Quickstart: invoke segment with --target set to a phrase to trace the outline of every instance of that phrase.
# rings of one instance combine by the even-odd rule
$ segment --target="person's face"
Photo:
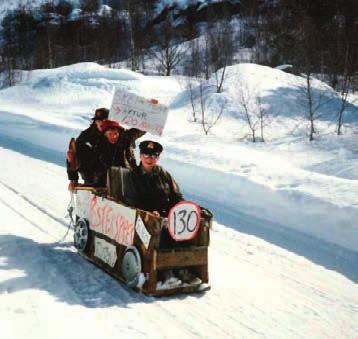
[[[116,144],[118,142],[119,136],[119,130],[117,129],[109,129],[111,130],[107,130],[104,135],[107,139],[109,143],[114,144]]]
[[[95,120],[95,123],[97,128],[99,132],[102,132],[103,120]]]
[[[140,158],[142,165],[147,172],[150,172],[157,163],[159,160],[160,156],[158,155],[150,154],[140,153]]]

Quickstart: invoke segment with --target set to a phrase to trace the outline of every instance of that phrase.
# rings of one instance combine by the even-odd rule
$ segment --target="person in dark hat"
[[[69,166],[69,159],[67,159],[67,171],[70,182],[69,189],[75,186],[79,179],[78,172],[80,172],[81,176],[85,183],[93,183],[93,164],[94,160],[93,147],[95,146],[99,139],[103,138],[102,131],[102,124],[104,120],[108,119],[109,111],[107,108],[97,108],[95,112],[91,125],[86,129],[80,133],[76,140],[76,154],[77,170],[71,170]]]
[[[136,160],[134,152],[135,146],[135,140],[139,138],[145,134],[145,132],[135,128],[128,129],[124,129],[117,121],[105,120],[101,126],[102,134],[105,136],[95,145],[94,150],[95,156],[98,161],[94,173],[94,182],[96,186],[106,186],[106,178],[108,169],[113,166],[122,167],[129,169],[136,167]]]
[[[77,183],[79,178],[78,173],[79,171],[84,182],[89,184],[93,183],[94,179],[93,173],[96,160],[93,150],[96,144],[103,138],[102,129],[102,125],[104,120],[108,119],[109,111],[107,108],[98,108],[95,112],[91,125],[86,130],[82,131],[76,140],[76,153],[77,169],[75,170],[71,169],[69,164],[71,159],[67,159],[67,169],[68,179],[70,180],[69,189],[73,189]]]
[[[103,121],[108,119],[109,111],[109,109],[105,108],[100,108],[96,109],[94,117],[91,119],[94,121]]]
[[[163,146],[159,143],[151,140],[147,140],[140,143],[139,147],[140,151],[140,164],[131,171],[129,178],[127,191],[124,199],[127,204],[143,210],[149,211],[158,216],[166,217],[172,207],[180,201],[184,200],[183,196],[177,184],[170,174],[165,169],[158,165],[158,161],[163,150]]]

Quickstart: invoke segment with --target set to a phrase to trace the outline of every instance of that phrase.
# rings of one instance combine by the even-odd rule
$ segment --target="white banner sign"
[[[135,224],[136,210],[132,209],[102,198],[93,195],[90,204],[89,217],[88,217],[90,229],[107,236],[120,244],[127,246],[132,245],[133,243],[135,228]]]
[[[156,135],[162,135],[163,130],[168,116],[168,107],[164,105],[155,102],[155,100],[150,100],[132,93],[124,91],[123,89],[117,88],[114,94],[109,116],[109,119],[115,120],[124,125],[146,131]]]
[[[76,206],[75,210],[76,214],[78,217],[87,219],[89,214],[91,196],[91,192],[90,191],[86,191],[78,190],[76,193]]]
[[[95,237],[95,251],[94,255],[113,268],[115,264],[117,259],[116,246],[102,239]]]
[[[177,204],[169,210],[168,219],[168,230],[173,239],[177,241],[183,241],[193,239],[199,229],[200,223],[200,207],[194,203],[189,201],[182,201]]]
[[[136,224],[136,231],[139,237],[143,243],[147,250],[150,242],[151,236],[147,229],[146,228],[140,216],[138,216]]]

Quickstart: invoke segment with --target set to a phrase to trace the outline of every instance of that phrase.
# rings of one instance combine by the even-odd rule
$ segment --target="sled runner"
[[[123,192],[123,173],[117,170],[116,180],[122,182],[113,186],[113,171],[109,175],[110,183],[106,189],[76,186],[76,221],[74,235],[74,243],[79,253],[114,277],[128,286],[147,295],[157,296],[204,291],[210,289],[208,273],[208,256],[209,236],[212,220],[212,215],[210,211],[191,202],[181,202],[172,208],[167,218],[158,217],[149,212],[133,208],[122,203],[121,196]],[[168,273],[175,276],[168,279]]]

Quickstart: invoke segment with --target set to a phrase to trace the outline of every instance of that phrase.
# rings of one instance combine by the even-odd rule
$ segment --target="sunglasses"
[[[155,159],[156,159],[160,156],[157,154],[147,154],[143,153],[143,157],[146,159],[150,158]]]

